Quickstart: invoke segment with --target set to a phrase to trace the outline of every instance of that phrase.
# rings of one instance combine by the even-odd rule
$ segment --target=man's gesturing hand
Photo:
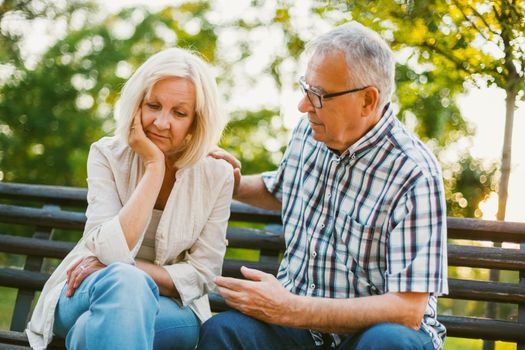
[[[243,266],[240,272],[249,280],[244,280],[226,277],[216,277],[215,282],[217,285],[220,293],[224,298],[227,304],[243,313],[268,323],[291,326],[293,321],[293,316],[295,296],[284,288],[273,275],[257,270],[248,268]]]

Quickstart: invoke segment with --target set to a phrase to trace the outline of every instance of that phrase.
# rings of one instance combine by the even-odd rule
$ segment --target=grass
[[[5,330],[10,329],[10,323],[15,303],[16,295],[16,290],[11,288],[0,287],[0,329]]]
[[[481,340],[473,339],[456,338],[452,337],[447,337],[444,346],[443,350],[481,350],[483,346],[483,342]],[[516,345],[511,343],[501,342],[496,342],[495,350],[516,350]]]

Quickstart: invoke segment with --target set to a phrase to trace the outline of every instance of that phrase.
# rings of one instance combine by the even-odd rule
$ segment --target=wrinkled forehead
[[[304,76],[307,83],[314,87],[320,84],[325,86],[325,82],[329,82],[329,85],[348,85],[351,81],[351,73],[346,61],[345,55],[340,51],[326,51],[326,50],[318,53],[314,52],[309,58]]]

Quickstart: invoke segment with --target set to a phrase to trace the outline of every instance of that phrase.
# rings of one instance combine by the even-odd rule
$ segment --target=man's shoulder
[[[441,176],[441,168],[435,156],[430,148],[415,135],[407,129],[400,121],[396,120],[394,126],[389,134],[388,140],[397,151],[399,160],[401,160],[405,169],[413,169],[429,176]]]

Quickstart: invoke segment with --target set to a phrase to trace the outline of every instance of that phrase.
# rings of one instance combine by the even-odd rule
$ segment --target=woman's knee
[[[132,265],[121,263],[115,263],[108,265],[105,269],[105,273],[100,278],[98,285],[105,288],[113,293],[146,298],[154,299],[158,304],[159,292],[158,287],[152,278],[143,271]],[[133,291],[133,293],[128,292]]]

